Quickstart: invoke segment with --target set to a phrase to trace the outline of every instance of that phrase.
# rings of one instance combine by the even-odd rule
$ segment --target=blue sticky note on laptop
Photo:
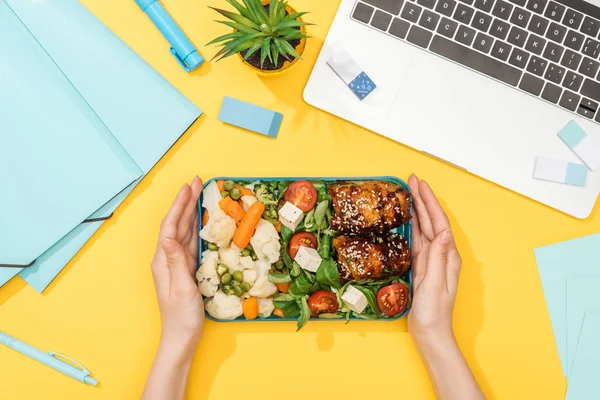
[[[590,314],[586,313],[582,324],[572,369],[568,381],[568,386],[565,400],[596,400],[600,398],[600,381],[599,377],[600,369],[600,342],[598,339],[600,336],[600,316]]]
[[[564,375],[568,375],[567,344],[567,278],[586,277],[595,276],[600,277],[600,233],[535,249],[535,256],[554,335]]]
[[[283,117],[283,115],[277,112],[229,97],[225,97],[222,105],[218,119],[223,122],[245,129],[274,138],[277,136]]]

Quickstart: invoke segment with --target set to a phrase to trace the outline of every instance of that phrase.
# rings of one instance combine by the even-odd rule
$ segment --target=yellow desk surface
[[[0,399],[135,399],[141,394],[159,338],[159,315],[149,268],[160,223],[181,184],[196,174],[205,179],[218,175],[247,176],[320,176],[393,175],[405,178],[414,171],[430,183],[437,192],[452,222],[464,263],[455,314],[455,328],[458,341],[481,386],[489,399],[563,399],[565,386],[533,254],[535,247],[600,231],[598,206],[588,220],[581,222],[307,105],[302,98],[302,91],[339,5],[339,0],[291,0],[296,9],[310,11],[307,20],[314,22],[304,61],[287,74],[273,79],[259,78],[233,58],[214,64],[205,63],[198,72],[186,75],[168,52],[167,43],[132,0],[84,0],[84,4],[154,67],[206,113],[191,128],[41,296],[17,277],[0,290],[0,329],[42,349],[56,351],[84,363],[102,384],[100,389],[78,383],[0,345]],[[204,338],[198,349],[190,379],[189,398],[217,400],[250,399],[433,399],[433,391],[403,320],[399,322],[311,323],[298,334],[293,323],[256,323],[222,324],[207,322]],[[282,112],[285,117],[276,141],[224,125],[216,119],[225,94]],[[164,4],[208,59],[216,52],[202,45],[226,31],[212,21],[218,16],[206,6],[225,4],[224,0],[164,0]]]

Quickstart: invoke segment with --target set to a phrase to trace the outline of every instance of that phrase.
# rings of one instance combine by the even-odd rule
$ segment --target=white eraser
[[[587,178],[587,166],[583,164],[578,164],[560,160],[538,157],[536,160],[534,172],[534,178],[544,180],[578,186],[585,186]]]
[[[558,135],[589,168],[594,171],[600,168],[600,137],[587,134],[575,121],[570,121],[559,133]]]
[[[371,79],[351,56],[349,53],[342,49],[337,49],[327,63],[353,92],[361,101],[368,96],[377,87]]]

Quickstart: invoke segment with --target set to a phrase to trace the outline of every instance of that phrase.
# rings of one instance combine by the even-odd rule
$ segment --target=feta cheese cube
[[[301,221],[304,215],[303,211],[291,203],[287,201],[279,211],[279,218],[282,224],[291,230],[294,231],[298,225]]]
[[[368,302],[366,296],[360,291],[353,286],[349,285],[344,293],[341,298],[348,307],[351,310],[359,314],[363,312],[367,306]]]
[[[299,264],[301,268],[311,272],[316,272],[321,264],[322,259],[316,250],[312,248],[304,246],[300,246],[298,251],[294,258],[295,261]]]

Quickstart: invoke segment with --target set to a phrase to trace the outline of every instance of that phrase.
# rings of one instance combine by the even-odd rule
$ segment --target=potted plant
[[[247,67],[262,75],[274,75],[288,70],[300,60],[306,45],[306,26],[311,25],[303,21],[302,17],[307,12],[297,12],[283,0],[242,0],[243,5],[237,0],[225,0],[237,10],[240,14],[216,8],[210,7],[227,18],[227,21],[215,21],[234,29],[232,33],[226,34],[215,39],[208,44],[218,44],[223,47],[212,59],[220,60],[237,54]]]

